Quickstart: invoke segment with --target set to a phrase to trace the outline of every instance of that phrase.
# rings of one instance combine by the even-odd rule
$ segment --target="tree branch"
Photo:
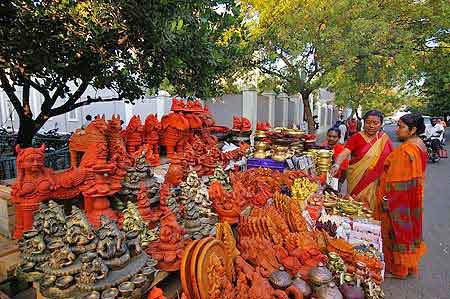
[[[21,103],[19,99],[15,94],[15,89],[9,84],[9,80],[5,73],[4,69],[0,69],[0,79],[1,85],[3,89],[8,96],[8,97],[16,111],[19,115],[23,115],[23,108]]]
[[[25,115],[30,118],[33,116],[30,104],[30,85],[28,82],[24,82],[22,94],[22,106],[24,111],[24,115]]]
[[[66,105],[67,103],[61,106],[54,109],[52,109],[51,114],[50,116],[54,116],[63,114],[78,108],[94,103],[106,102],[119,101],[125,99],[121,96],[117,96],[119,97],[109,98],[105,99],[100,97],[94,98],[90,98],[90,97],[85,101],[84,101],[72,104],[74,105],[68,106]]]
[[[82,81],[82,82],[76,91],[71,95],[70,95],[68,100],[62,105],[53,109],[48,110],[48,117],[50,117],[66,113],[74,109],[75,108],[72,108],[75,104],[77,100],[79,100],[89,85],[89,80],[84,80],[86,81]]]
[[[283,80],[288,80],[287,77],[278,72],[274,70],[272,70],[261,65],[256,66],[264,73],[271,75],[273,75],[278,77]]]

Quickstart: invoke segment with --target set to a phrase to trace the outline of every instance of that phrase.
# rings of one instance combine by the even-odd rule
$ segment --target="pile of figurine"
[[[250,146],[246,142],[251,133],[252,124],[246,118],[234,117],[232,134],[236,144],[233,150],[222,152],[213,133],[223,131],[223,127],[218,127],[207,108],[198,101],[172,100],[172,111],[159,121],[156,115],[148,115],[143,126],[138,116],[133,117],[124,131],[117,116],[108,121],[99,116],[84,129],[72,135],[70,146],[72,168],[62,173],[56,173],[44,165],[44,148],[18,150],[18,179],[13,188],[13,202],[16,206],[18,220],[16,234],[19,241],[23,262],[17,270],[18,276],[39,284],[41,295],[50,298],[81,298],[98,299],[143,298],[147,294],[158,271],[179,273],[185,299],[202,299],[343,298],[383,298],[381,287],[382,257],[347,242],[349,233],[344,225],[335,225],[332,218],[321,217],[322,210],[356,216],[370,215],[370,211],[355,202],[324,193],[319,178],[299,170],[276,171],[271,169],[258,168],[242,171],[229,165],[247,155]],[[267,156],[264,143],[274,144],[273,158],[285,161],[287,142],[293,152],[302,151],[299,140],[305,136],[305,145],[314,136],[306,136],[299,130],[269,130],[269,123],[257,123],[257,155]],[[160,144],[164,148],[171,163],[163,180],[154,175],[153,167],[160,164]],[[69,216],[56,201],[69,200],[79,196],[83,198],[81,205],[72,207]],[[324,172],[330,163],[330,152],[320,152],[317,171]],[[37,157],[41,163],[37,169],[29,163]]]
[[[140,298],[147,292],[156,273],[156,262],[142,250],[139,234],[135,231],[130,231],[126,233],[119,228],[116,223],[106,217],[102,217],[100,229],[94,230],[90,225],[83,211],[74,206],[70,215],[66,215],[62,206],[51,201],[47,204],[41,204],[35,215],[32,229],[25,232],[19,242],[23,263],[17,268],[17,275],[25,279],[39,284],[41,294],[48,298],[117,298],[121,297]]]

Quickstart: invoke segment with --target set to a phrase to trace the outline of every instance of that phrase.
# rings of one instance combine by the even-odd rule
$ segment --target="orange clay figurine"
[[[160,288],[154,287],[149,293],[147,297],[147,299],[165,299],[163,292]]]

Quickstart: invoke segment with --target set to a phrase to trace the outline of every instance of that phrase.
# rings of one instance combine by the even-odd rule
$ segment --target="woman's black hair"
[[[377,110],[371,110],[367,111],[363,117],[364,121],[365,120],[370,116],[375,116],[379,118],[381,123],[383,123],[384,117],[383,113],[381,111]]]
[[[416,133],[414,133],[418,136],[424,133],[426,128],[425,126],[424,119],[420,113],[408,113],[410,114],[406,114],[401,117],[400,118],[401,121],[407,125],[410,130],[415,127],[416,129]]]
[[[332,127],[328,129],[327,134],[330,132],[336,132],[339,138],[341,137],[341,132],[339,128],[337,127]]]

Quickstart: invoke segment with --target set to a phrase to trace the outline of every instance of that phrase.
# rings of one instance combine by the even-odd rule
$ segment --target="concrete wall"
[[[208,103],[209,110],[215,118],[218,125],[222,125],[232,127],[232,115],[242,116],[242,95],[226,95],[222,97],[215,103]]]
[[[275,127],[294,124],[298,125],[297,120],[301,120],[303,109],[298,106],[299,96],[291,96],[284,94],[276,95],[272,92],[268,91],[259,96],[255,90],[247,89],[242,94],[234,95],[226,95],[220,98],[216,102],[208,103],[209,109],[215,118],[217,124],[232,127],[232,115],[244,116],[250,119],[255,127],[257,121],[268,121],[272,119],[271,124]],[[85,118],[89,113],[92,117],[98,114],[105,114],[106,118],[110,118],[114,113],[119,115],[126,125],[133,114],[140,115],[143,122],[149,113],[157,113],[159,118],[170,110],[171,102],[171,96],[166,93],[162,93],[157,96],[149,97],[136,101],[135,105],[127,104],[121,101],[117,102],[96,103],[79,108],[64,115],[51,118],[45,125],[42,130],[47,130],[58,127],[61,132],[72,132],[86,123]],[[334,94],[321,89],[316,95],[314,101],[314,115],[319,115],[320,125],[319,133],[327,129],[335,123],[338,113],[333,104]],[[19,125],[18,118],[5,93],[0,91],[0,126],[11,126],[10,114],[12,110],[13,124],[16,131]],[[42,96],[37,92],[31,89],[30,102],[34,116],[38,115],[43,101]],[[89,88],[83,96],[82,101],[88,96],[108,98],[115,97],[116,93],[106,90],[96,90]],[[17,95],[20,99],[22,95],[21,89],[17,88]],[[65,102],[60,100],[55,104],[55,108]]]

